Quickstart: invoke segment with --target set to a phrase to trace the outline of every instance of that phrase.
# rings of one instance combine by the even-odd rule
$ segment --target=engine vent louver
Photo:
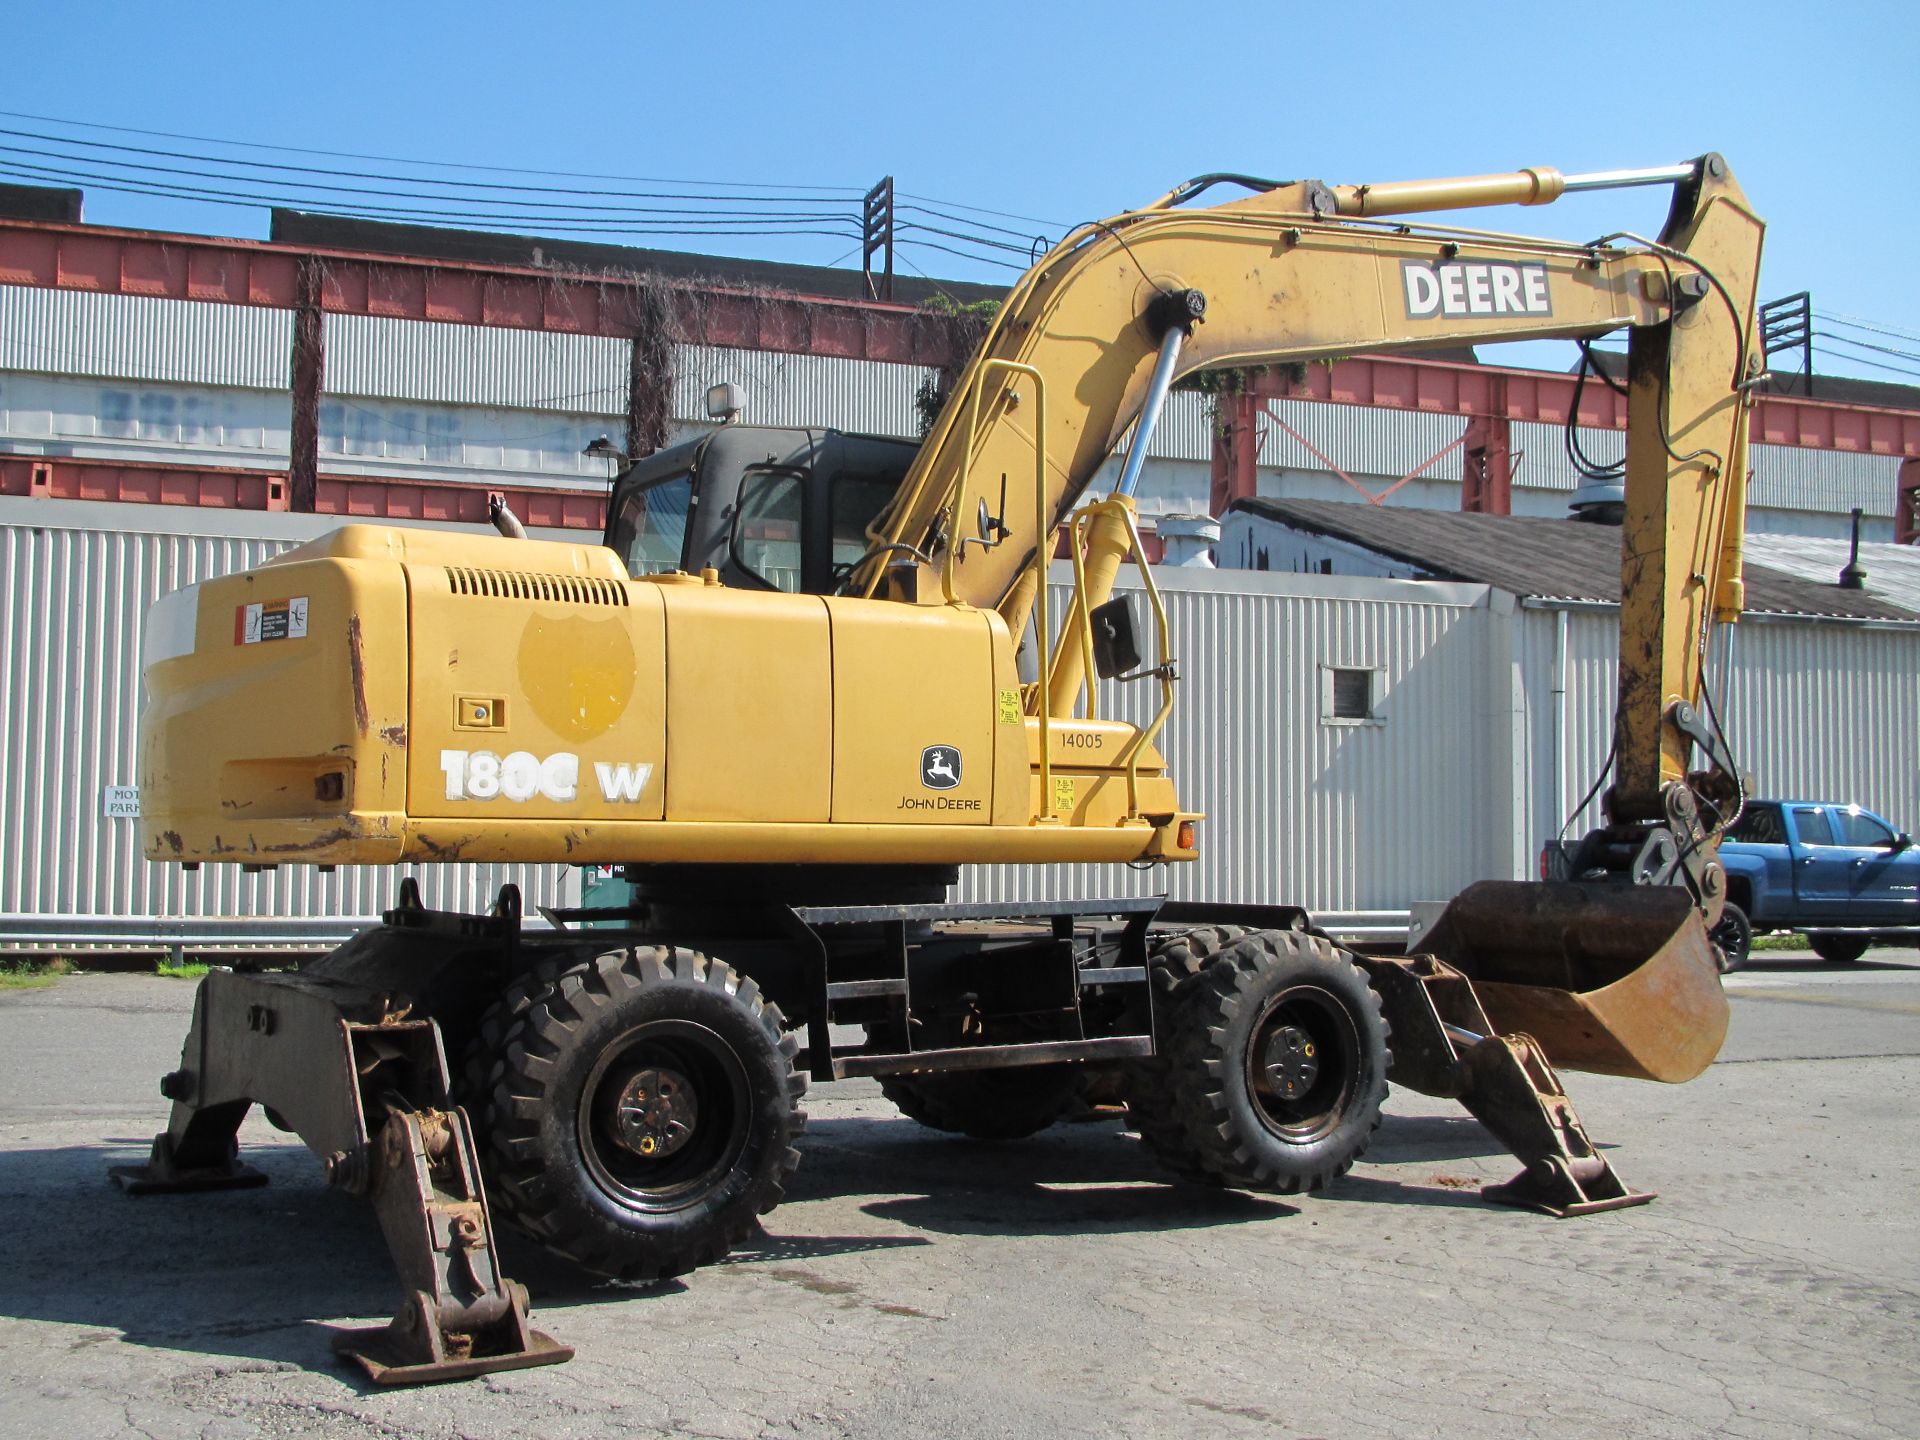
[[[625,607],[630,604],[626,586],[622,582],[596,577],[568,576],[500,570],[488,568],[447,566],[445,571],[453,594],[574,604]]]

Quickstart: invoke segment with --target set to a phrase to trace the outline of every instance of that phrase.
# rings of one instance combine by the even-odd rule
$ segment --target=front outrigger
[[[1487,1197],[1563,1216],[1651,1198],[1627,1188],[1584,1134],[1555,1067],[1681,1082],[1717,1054],[1728,1018],[1707,929],[1725,894],[1714,841],[1740,802],[1718,734],[1698,720],[1705,634],[1737,610],[1760,228],[1719,157],[1652,171],[1565,178],[1552,170],[1370,188],[1212,178],[1146,208],[1074,233],[1013,291],[925,443],[733,426],[635,465],[618,483],[604,547],[351,526],[252,571],[207,582],[162,600],[149,622],[142,820],[150,858],[198,865],[472,860],[620,866],[633,903],[529,926],[510,886],[484,917],[427,912],[410,880],[382,924],[293,974],[214,972],[201,987],[181,1066],[162,1083],[174,1102],[148,1165],[119,1173],[132,1190],[204,1188],[260,1182],[237,1158],[237,1129],[252,1103],[320,1156],[331,1184],[373,1199],[403,1280],[395,1320],[340,1339],[377,1383],[423,1382],[566,1359],[528,1323],[525,1292],[500,1274],[489,1205],[548,1248],[598,1275],[659,1278],[718,1259],[783,1198],[809,1081],[871,1075],[908,1115],[941,1129],[1008,1139],[1119,1098],[1146,1146],[1176,1173],[1212,1184],[1315,1191],[1344,1173],[1366,1149],[1389,1082],[1459,1100],[1524,1162]],[[1197,368],[1632,328],[1618,760],[1605,825],[1570,854],[1570,879],[1484,883],[1463,892],[1406,958],[1345,952],[1296,908],[1155,900],[954,904],[947,899],[961,864],[1192,860],[1200,815],[1182,808],[1156,742],[1173,709],[1178,670],[1152,571],[1144,564],[1131,493],[1168,387]],[[1618,236],[1585,247],[1370,219],[1479,204],[1546,203],[1567,189],[1669,183],[1672,215],[1657,242]],[[1100,718],[1094,677],[1146,681],[1158,696],[1144,723]],[[1075,584],[1057,623],[1044,581],[1057,530],[1070,525]],[[1130,560],[1152,612],[1152,644],[1110,594]],[[1113,495],[1075,509],[1109,451],[1133,431]],[[1208,210],[1182,207],[1222,179],[1257,192]],[[250,613],[304,616],[304,630],[251,625]]]

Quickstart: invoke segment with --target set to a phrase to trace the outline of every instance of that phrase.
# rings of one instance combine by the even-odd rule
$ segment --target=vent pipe
[[[1850,590],[1863,590],[1867,572],[1859,564],[1859,553],[1862,512],[1861,508],[1854,508],[1852,512],[1851,545],[1849,562],[1839,575],[1837,583],[1839,588]]]

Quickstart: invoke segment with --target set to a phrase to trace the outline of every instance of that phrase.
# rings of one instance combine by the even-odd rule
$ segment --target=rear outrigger
[[[1713,844],[1741,797],[1703,690],[1704,634],[1738,613],[1753,306],[1762,229],[1718,155],[1675,168],[1571,178],[1553,171],[1353,188],[1211,176],[1061,242],[1017,285],[922,446],[820,431],[731,427],[633,466],[616,488],[604,547],[358,527],[163,599],[151,617],[140,770],[149,858],[197,863],[589,862],[621,866],[634,903],[526,928],[511,886],[484,917],[427,912],[409,880],[382,924],[291,975],[214,972],[202,984],[180,1068],[163,1081],[173,1117],[129,1189],[193,1189],[255,1183],[234,1138],[252,1103],[304,1140],[335,1185],[374,1201],[406,1292],[393,1324],[340,1342],[381,1383],[418,1383],[567,1358],[528,1324],[526,1292],[499,1273],[490,1206],[557,1253],[606,1276],[670,1276],[719,1258],[783,1198],[809,1082],[872,1075],[907,1114],[934,1127],[1005,1139],[1041,1129],[1104,1089],[1175,1174],[1285,1194],[1325,1187],[1364,1153],[1390,1081],[1462,1101],[1526,1167],[1487,1198],[1566,1215],[1642,1202],[1587,1139],[1555,1067],[1681,1082],[1711,1063],[1727,1019],[1707,930],[1725,896]],[[1131,498],[1167,388],[1191,370],[1484,340],[1593,335],[1632,328],[1618,748],[1605,828],[1583,841],[1559,884],[1483,881],[1458,898],[1411,957],[1349,955],[1272,895],[1205,907],[1126,899],[972,905],[948,901],[960,865],[1191,861],[1202,816],[1183,807],[1156,741],[1172,715],[1179,673]],[[1657,243],[1621,235],[1583,246],[1376,219],[1477,205],[1547,203],[1567,189],[1671,184],[1673,212]],[[1144,725],[1099,716],[1095,676],[1144,682],[1159,701]],[[1051,614],[1045,567],[1064,525],[1076,579],[1062,617]],[[1145,642],[1113,582],[1135,563],[1153,622]],[[1115,492],[1081,504],[1094,473],[1132,431]],[[1229,182],[1253,193],[1204,210],[1188,202]]]

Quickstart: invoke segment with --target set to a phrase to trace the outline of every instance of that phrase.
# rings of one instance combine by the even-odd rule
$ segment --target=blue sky
[[[1920,198],[1912,87],[1920,46],[1920,7],[1896,4],[1681,3],[1578,6],[1379,4],[1180,7],[1137,4],[804,5],[502,4],[155,5],[14,0],[8,22],[9,75],[0,110],[254,143],[551,172],[814,187],[851,213],[856,193],[888,173],[907,194],[1051,223],[963,212],[971,222],[1042,233],[1147,201],[1187,176],[1216,169],[1352,183],[1544,165],[1572,171],[1661,164],[1720,149],[1769,224],[1763,296],[1811,289],[1817,311],[1920,337],[1920,285],[1913,279]],[[1574,197],[1546,210],[1479,212],[1470,223],[1576,239],[1623,227],[1651,233],[1664,215],[1664,191]],[[266,211],[114,194],[89,186],[86,217],[93,222],[263,236]],[[826,263],[843,257],[852,242],[826,237],[655,239],[640,244]],[[1920,371],[1920,360],[1826,345],[1822,370],[1920,383],[1864,362]],[[985,281],[1014,275],[927,249],[905,250],[902,270]],[[1920,354],[1920,340],[1821,322],[1849,339]],[[231,150],[231,155],[370,170],[359,162]],[[66,135],[160,146],[170,143],[63,127]]]

